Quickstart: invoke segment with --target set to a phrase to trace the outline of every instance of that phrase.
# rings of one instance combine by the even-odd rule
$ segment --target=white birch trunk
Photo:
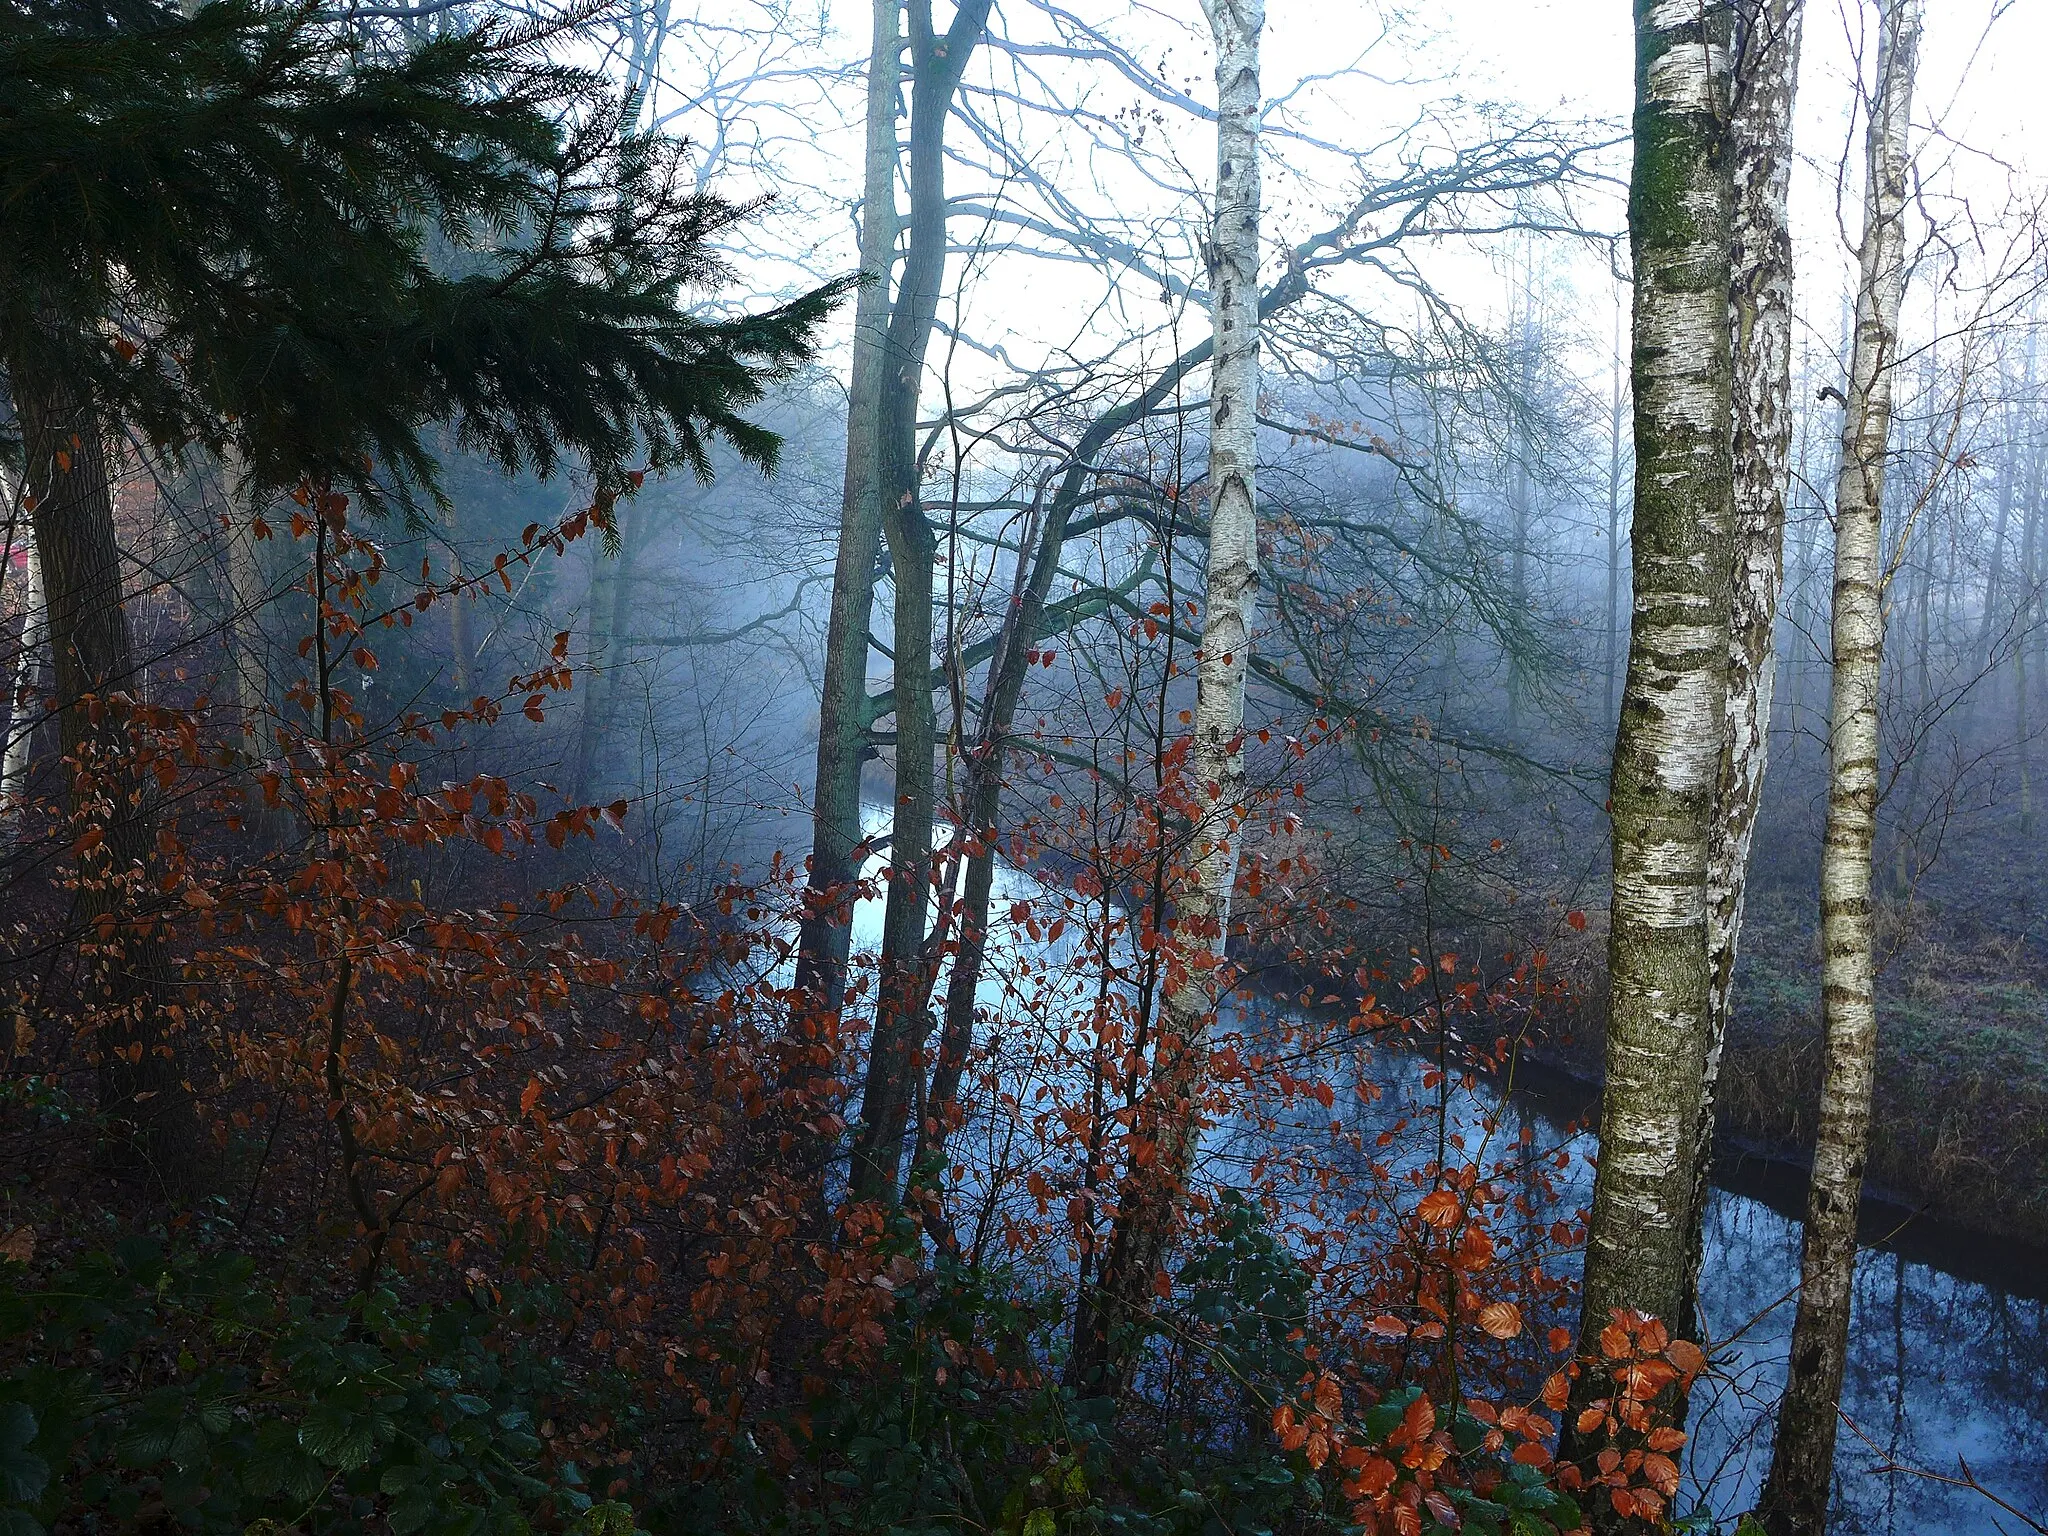
[[[1771,1536],[1817,1536],[1824,1530],[1850,1317],[1857,1217],[1866,1152],[1876,1050],[1872,908],[1872,862],[1879,776],[1878,706],[1883,647],[1881,515],[1906,264],[1904,217],[1908,193],[1910,108],[1921,26],[1921,0],[1882,0],[1877,89],[1867,130],[1865,210],[1856,319],[1837,487],[1829,794],[1821,870],[1822,995],[1826,1042],[1819,1129],[1807,1207],[1799,1304],[1763,1513]]]
[[[1791,391],[1793,277],[1789,211],[1793,116],[1804,0],[1743,0],[1738,7],[1733,132],[1735,191],[1731,285],[1734,540],[1726,713],[1708,868],[1708,947],[1711,979],[1688,1291],[1696,1294],[1700,1247],[1699,1225],[1711,1163],[1714,1097],[1728,1022],[1752,838],[1767,766],[1776,665],[1774,633],[1783,577],[1783,544],[1792,424]]]
[[[0,841],[12,840],[19,828],[26,798],[31,743],[40,710],[33,698],[39,672],[45,624],[41,564],[33,536],[27,536],[22,626],[10,682],[7,737],[0,758]],[[24,517],[23,534],[28,535]]]
[[[1690,1333],[1685,1281],[1688,1269],[1711,979],[1707,950],[1707,869],[1727,691],[1732,519],[1729,295],[1733,189],[1728,117],[1732,7],[1728,0],[1637,0],[1637,90],[1629,213],[1634,280],[1632,365],[1636,467],[1632,536],[1633,594],[1630,648],[1611,779],[1613,884],[1609,960],[1610,991],[1598,1165],[1585,1259],[1579,1350],[1599,1359],[1598,1337],[1616,1307],[1660,1317],[1677,1335]],[[1568,1433],[1562,1452],[1576,1462],[1602,1448]],[[1575,1388],[1582,1400],[1599,1395],[1601,1372],[1588,1370]]]
[[[1210,530],[1190,769],[1198,805],[1190,833],[1188,872],[1176,896],[1176,934],[1154,1047],[1153,1081],[1138,1134],[1152,1137],[1156,1154],[1127,1180],[1102,1284],[1110,1319],[1141,1315],[1176,1223],[1197,1134],[1205,1061],[1204,1035],[1216,1008],[1216,969],[1224,954],[1241,847],[1245,795],[1242,744],[1246,678],[1259,582],[1256,510],[1256,414],[1259,391],[1260,61],[1264,0],[1203,0],[1215,44],[1218,97],[1217,176],[1209,263],[1214,340],[1209,421]]]

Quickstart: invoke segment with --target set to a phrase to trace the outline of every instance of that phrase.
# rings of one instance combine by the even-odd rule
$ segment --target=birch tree
[[[24,561],[23,618],[9,677],[7,732],[0,754],[0,844],[18,835],[26,803],[31,743],[42,709],[35,697],[44,625],[41,567],[31,535],[25,538]]]
[[[1636,468],[1632,537],[1633,609],[1629,655],[1611,777],[1613,887],[1609,957],[1610,990],[1599,1162],[1586,1252],[1579,1348],[1597,1360],[1599,1335],[1617,1307],[1660,1317],[1675,1334],[1690,1331],[1684,1310],[1711,987],[1707,945],[1706,880],[1728,673],[1729,543],[1732,522],[1729,305],[1734,188],[1728,145],[1732,4],[1638,0],[1635,149],[1628,207],[1634,278],[1632,366]],[[1578,1391],[1597,1396],[1597,1371],[1586,1371]]]
[[[1210,279],[1214,347],[1209,408],[1209,539],[1191,759],[1199,814],[1190,834],[1189,873],[1177,900],[1176,947],[1163,996],[1148,1114],[1153,1154],[1133,1168],[1121,1200],[1109,1257],[1092,1303],[1084,1304],[1078,1363],[1102,1385],[1113,1385],[1112,1328],[1143,1311],[1158,1264],[1174,1228],[1198,1129],[1205,1032],[1218,1003],[1218,971],[1227,947],[1232,893],[1240,857],[1245,785],[1241,737],[1259,579],[1256,503],[1257,411],[1259,389],[1260,39],[1265,17],[1262,0],[1203,0],[1216,51],[1217,155]]]
[[[1902,302],[1906,279],[1905,212],[1908,194],[1910,110],[1921,30],[1921,0],[1882,0],[1876,86],[1866,130],[1864,216],[1854,338],[1841,437],[1841,467],[1837,483],[1829,790],[1821,869],[1822,1004],[1825,1052],[1817,1142],[1807,1204],[1800,1292],[1786,1387],[1763,1504],[1764,1523],[1773,1536],[1817,1536],[1825,1526],[1850,1319],[1856,1225],[1867,1146],[1876,1049],[1872,867],[1879,780],[1879,703],[1883,650],[1882,509]]]
[[[1726,713],[1707,874],[1707,934],[1710,975],[1704,1081],[1698,1131],[1686,1309],[1697,1291],[1701,1218],[1711,1164],[1715,1088],[1726,1034],[1751,844],[1767,766],[1776,663],[1774,637],[1783,572],[1783,542],[1792,426],[1791,389],[1793,277],[1789,211],[1793,115],[1804,0],[1741,0],[1737,7],[1732,131],[1735,191],[1729,323],[1731,327],[1734,531]]]

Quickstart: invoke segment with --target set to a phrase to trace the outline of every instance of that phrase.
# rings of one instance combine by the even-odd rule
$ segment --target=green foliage
[[[1338,1530],[1337,1502],[1299,1456],[1280,1450],[1266,1425],[1273,1393],[1298,1375],[1308,1279],[1247,1201],[1228,1203],[1180,1275],[1191,1296],[1167,1330],[1183,1343],[1198,1334],[1210,1366],[1196,1395],[1177,1394],[1165,1414],[1121,1412],[1109,1401],[1080,1397],[1059,1378],[1070,1325],[1068,1292],[1005,1269],[976,1268],[942,1258],[898,1294],[879,1361],[852,1380],[819,1373],[802,1408],[785,1421],[799,1464],[779,1471],[767,1457],[725,1482],[698,1487],[646,1512],[656,1531],[846,1531],[931,1536],[975,1528],[1015,1536],[1129,1533],[1133,1536],[1243,1536],[1276,1530]],[[809,1497],[791,1498],[792,1486],[806,1484]]]
[[[584,1380],[535,1341],[561,1337],[566,1314],[545,1292],[504,1294],[495,1309],[409,1306],[388,1291],[338,1309],[276,1293],[246,1256],[173,1254],[132,1239],[0,1300],[0,1536],[45,1536],[89,1509],[131,1524],[165,1520],[193,1533],[316,1536],[374,1528],[431,1536],[564,1531],[576,1536],[794,1536],[830,1532],[941,1536],[972,1528],[1007,1536],[1336,1536],[1354,1523],[1336,1463],[1315,1469],[1271,1434],[1270,1412],[1304,1375],[1308,1279],[1250,1202],[1226,1197],[1180,1272],[1182,1304],[1165,1313],[1160,1335],[1173,1341],[1126,1402],[1080,1397],[1059,1378],[1070,1323],[1064,1287],[944,1258],[919,1270],[906,1264],[877,1352],[849,1370],[822,1356],[798,1398],[763,1404],[715,1448],[666,1402],[623,1377]],[[1543,1536],[1578,1525],[1580,1512],[1533,1468],[1515,1465],[1479,1493],[1449,1489],[1465,1530]],[[1362,1443],[1394,1438],[1419,1388],[1392,1390],[1361,1416]],[[555,1427],[599,1425],[640,1453],[640,1480],[623,1486],[596,1436]],[[1451,1428],[1462,1451],[1478,1455],[1485,1426],[1462,1412]],[[917,1241],[906,1223],[894,1238],[908,1260]],[[691,1472],[650,1478],[646,1465]]]
[[[579,460],[614,491],[639,467],[708,469],[707,440],[720,436],[757,462],[772,461],[777,440],[739,415],[771,377],[809,355],[811,333],[839,293],[837,284],[762,313],[726,319],[690,315],[681,301],[724,280],[715,240],[749,211],[698,192],[678,141],[632,132],[627,106],[598,76],[549,62],[541,38],[489,26],[385,56],[364,54],[346,22],[311,9],[219,0],[191,19],[134,0],[112,25],[66,4],[0,7],[0,264],[0,351],[14,383],[87,391],[110,423],[126,423],[165,446],[232,444],[258,483],[287,488],[304,476],[353,489],[367,501],[437,492],[436,462],[422,425],[448,423],[460,443],[515,471]]]
[[[1177,1274],[1184,1324],[1198,1329],[1213,1368],[1271,1406],[1299,1380],[1308,1363],[1301,1348],[1308,1319],[1309,1276],[1303,1267],[1270,1232],[1257,1205],[1235,1190],[1224,1190],[1205,1242],[1196,1248]]]
[[[633,1536],[633,1512],[593,1491],[589,1473],[554,1444],[538,1418],[564,1398],[559,1369],[530,1352],[500,1353],[487,1342],[485,1319],[464,1309],[406,1309],[388,1292],[339,1311],[275,1294],[243,1256],[167,1257],[154,1243],[132,1239],[0,1301],[0,1343],[11,1365],[0,1385],[0,1536],[40,1536],[82,1510],[129,1522],[169,1519],[188,1532],[356,1532],[373,1516],[395,1536],[466,1536],[548,1529],[593,1536]]]

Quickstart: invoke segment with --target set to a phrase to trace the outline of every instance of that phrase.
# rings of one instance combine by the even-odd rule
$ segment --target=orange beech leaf
[[[1479,1314],[1480,1327],[1491,1337],[1501,1340],[1516,1338],[1522,1330],[1522,1318],[1518,1307],[1509,1302],[1501,1301],[1492,1303],[1482,1308]]]
[[[1393,1463],[1384,1457],[1373,1455],[1366,1458],[1350,1486],[1355,1495],[1377,1498],[1386,1493],[1392,1486],[1398,1476],[1398,1470]]]
[[[1668,1426],[1663,1426],[1653,1430],[1647,1438],[1647,1444],[1652,1451],[1661,1452],[1671,1452],[1679,1449],[1685,1444],[1687,1437],[1684,1431]]]
[[[1390,1437],[1390,1443],[1401,1445],[1418,1445],[1433,1432],[1436,1421],[1436,1411],[1428,1395],[1424,1393],[1412,1400],[1404,1412],[1401,1423]]]
[[[1641,1469],[1646,1480],[1662,1494],[1669,1497],[1677,1493],[1679,1482],[1679,1473],[1675,1462],[1669,1457],[1653,1452],[1643,1458]]]
[[[1606,1416],[1604,1410],[1596,1406],[1583,1409],[1576,1418],[1575,1427],[1579,1434],[1590,1434],[1605,1422]]]
[[[1439,1228],[1447,1228],[1457,1221],[1461,1208],[1457,1197],[1448,1190],[1436,1189],[1422,1199],[1418,1206],[1418,1214],[1426,1223]]]
[[[1454,1266],[1465,1272],[1476,1273],[1485,1269],[1491,1264],[1494,1254],[1493,1240],[1484,1228],[1475,1224],[1467,1227],[1453,1256]]]

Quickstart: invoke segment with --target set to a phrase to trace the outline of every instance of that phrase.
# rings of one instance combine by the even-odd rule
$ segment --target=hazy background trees
[[[1736,478],[1723,529],[1699,504],[1669,508],[1655,549],[1631,488],[1667,482],[1631,427],[1659,410],[1629,328],[1630,47],[1620,23],[1386,9],[1266,18],[1249,250],[1219,244],[1217,43],[1232,9],[657,0],[593,12],[518,11],[619,93],[570,113],[588,148],[581,245],[521,216],[505,234],[593,272],[632,261],[630,182],[679,215],[701,193],[703,254],[669,293],[699,323],[735,325],[858,273],[808,361],[777,342],[778,376],[726,442],[657,455],[593,422],[551,433],[553,475],[432,399],[394,399],[441,490],[351,533],[432,597],[369,662],[343,647],[306,692],[321,557],[290,533],[293,485],[238,427],[257,395],[220,390],[218,432],[109,431],[100,608],[123,615],[135,693],[168,709],[229,700],[239,743],[212,786],[263,786],[306,740],[308,699],[341,687],[375,738],[402,720],[503,722],[407,746],[421,783],[532,782],[544,809],[617,829],[562,849],[562,868],[627,900],[672,904],[692,933],[769,935],[718,983],[792,989],[769,1080],[801,1127],[805,1241],[848,1195],[909,1216],[933,1255],[980,1259],[1054,1194],[1070,1228],[1022,1252],[1068,1281],[1075,1384],[1151,1390],[1086,1311],[1091,1287],[1141,1317],[1174,1242],[1229,1227],[1223,1201],[1316,1132],[1284,1090],[1231,1123],[1243,1155],[1202,1152],[1228,1094],[1185,1050],[1215,1019],[1219,981],[1400,1012],[1440,1074],[1488,1056],[1586,1077],[1631,1034],[1631,998],[1674,1009],[1668,955],[1608,988],[1610,819],[1653,865],[1669,850],[1630,818],[1631,733],[1670,691],[1631,657],[1632,570],[1742,542],[1735,600],[1705,568],[1698,593],[1734,633],[1704,642],[1699,717],[1664,744],[1691,763],[1686,878],[1707,893],[1681,1051],[1640,1051],[1669,1209],[1594,1232],[1586,1344],[1612,1301],[1690,1322],[1719,1197],[1705,1182],[1716,1127],[1796,1161],[1823,1119],[1821,908],[1845,409],[1855,409],[1863,125],[1878,72],[1878,7],[1810,15],[1785,1],[1706,7],[1750,141],[1717,188],[1733,226],[1700,237],[1745,280],[1762,341],[1720,368]],[[1867,507],[1887,619],[1871,724],[1872,1182],[1971,1224],[2048,1238],[2037,779],[2048,704],[2048,420],[2040,396],[2041,182],[2015,124],[2010,66],[2035,20],[1937,17],[1903,150],[1911,165],[1883,491]],[[66,612],[30,539],[64,435],[44,432],[12,494],[1,595],[8,881],[52,899],[76,836],[64,818]],[[515,18],[494,0],[351,11],[351,45],[374,62]],[[496,849],[463,840],[392,866],[424,903],[504,895]],[[1087,1133],[1041,1168],[1015,1153],[1027,1102],[1056,1102]],[[1257,580],[1249,629],[1217,653],[1219,537]],[[235,813],[251,849],[300,850],[315,824],[284,802]],[[1304,1053],[1351,1063],[1362,1108],[1401,1076],[1349,1038]],[[1256,330],[1257,376],[1219,388],[1221,312]],[[1455,1191],[1455,1114],[1437,1097],[1435,1162],[1414,1199]],[[7,962],[22,979],[88,911],[19,938]],[[422,264],[450,284],[475,276],[476,250],[430,241]],[[1219,1049],[1298,1027],[1226,1016]],[[1854,1196],[1834,1267],[1839,1301],[1855,1278]],[[1726,739],[1707,726],[1722,669],[1738,702]],[[1157,1208],[1138,1213],[1160,1147],[1173,1148]],[[525,557],[590,510],[557,557]]]

